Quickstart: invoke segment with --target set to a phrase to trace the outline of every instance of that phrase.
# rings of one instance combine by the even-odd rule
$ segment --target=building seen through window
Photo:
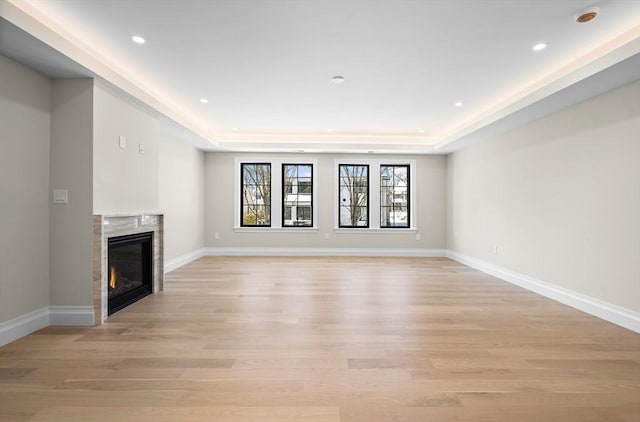
[[[406,228],[410,227],[409,211],[409,165],[382,165],[380,168],[380,228]]]
[[[313,224],[313,164],[282,164],[283,190],[283,227],[311,227]]]

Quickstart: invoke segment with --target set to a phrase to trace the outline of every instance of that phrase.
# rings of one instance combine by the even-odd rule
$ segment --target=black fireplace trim
[[[108,316],[153,293],[153,232],[139,233],[108,238],[108,247],[107,251],[113,246],[138,242],[143,242],[143,246],[142,263],[145,274],[146,282],[141,286],[126,292],[116,297],[108,299]],[[109,271],[109,258],[107,253],[107,275]]]

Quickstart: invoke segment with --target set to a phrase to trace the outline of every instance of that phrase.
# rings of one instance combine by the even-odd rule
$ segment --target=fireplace
[[[108,284],[108,316],[152,293],[153,289],[153,232],[140,233],[108,238],[108,264],[107,268]]]
[[[164,285],[163,236],[163,215],[159,213],[147,213],[145,214],[121,214],[111,215],[97,214],[93,216],[94,240],[93,244],[94,320],[99,325],[104,323],[110,314],[116,311],[116,307],[120,309],[127,305],[120,303],[111,311],[109,306],[111,289],[109,285],[110,271],[109,258],[110,242],[122,240],[126,243],[127,239],[132,240],[141,235],[152,238],[149,244],[151,251],[151,269],[140,269],[147,272],[151,286],[146,288],[146,292],[140,295],[138,299],[150,293],[155,293],[163,291]],[[138,246],[140,255],[149,256],[147,251],[142,252],[142,246]],[[128,279],[134,277],[124,275]],[[131,300],[129,304],[135,301]]]

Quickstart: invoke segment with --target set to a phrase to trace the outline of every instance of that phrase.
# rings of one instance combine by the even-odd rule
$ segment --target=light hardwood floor
[[[568,421],[640,422],[640,335],[531,293],[447,259],[393,258],[216,258],[208,256],[167,275],[166,291],[149,297],[110,317],[106,325],[89,328],[50,327],[0,348],[0,421],[166,421],[267,422]]]

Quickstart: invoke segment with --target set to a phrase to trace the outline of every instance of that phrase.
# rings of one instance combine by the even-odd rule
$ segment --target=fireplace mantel
[[[108,239],[112,237],[149,232],[153,232],[153,294],[163,290],[164,276],[163,249],[163,215],[157,213],[139,214],[113,214],[105,215],[99,214],[93,216],[94,235],[93,250],[94,307],[95,321],[98,326],[107,319],[108,290],[107,286],[108,280],[107,261]]]

